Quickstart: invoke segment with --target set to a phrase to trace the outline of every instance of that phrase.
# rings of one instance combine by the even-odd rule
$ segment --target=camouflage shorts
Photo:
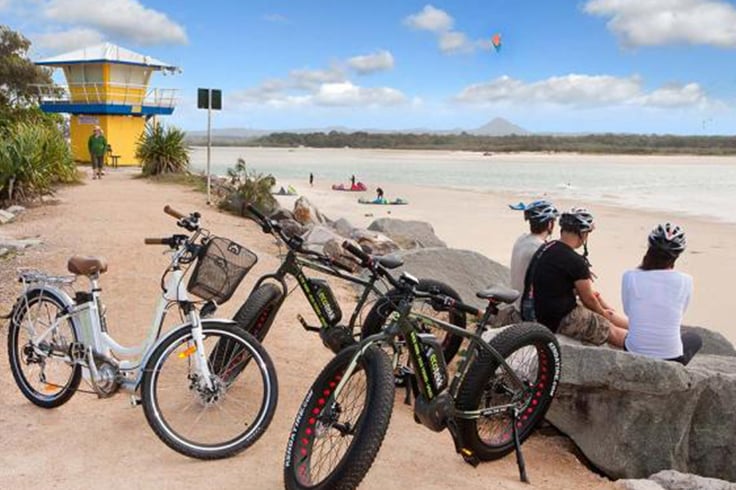
[[[601,315],[590,310],[579,304],[561,320],[557,332],[581,341],[596,345],[604,344],[607,341],[611,327],[610,321]]]

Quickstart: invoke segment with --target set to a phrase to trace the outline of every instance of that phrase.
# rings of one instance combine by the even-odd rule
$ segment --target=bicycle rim
[[[63,309],[61,305],[50,298],[37,296],[28,299],[13,319],[13,325],[10,332],[11,365],[16,375],[16,379],[25,395],[33,401],[43,404],[51,404],[68,394],[68,390],[75,390],[79,381],[79,367],[67,361],[69,348],[75,337],[73,326],[70,320],[59,322],[51,329],[57,317]],[[47,335],[37,344],[32,341],[35,337],[48,331]]]
[[[213,352],[215,345],[226,346],[227,358],[219,358],[216,372],[211,359],[209,365],[213,375],[211,389],[204,388],[194,367],[194,345],[191,332],[172,340],[155,360],[145,394],[150,397],[154,430],[172,448],[190,456],[207,459],[229,456],[254,443],[268,424],[275,408],[275,381],[269,372],[269,363],[260,352],[234,332],[224,329],[211,328],[204,331],[205,352]]]

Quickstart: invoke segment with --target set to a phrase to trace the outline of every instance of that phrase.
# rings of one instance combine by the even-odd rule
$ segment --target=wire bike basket
[[[250,250],[228,239],[221,237],[212,237],[207,240],[199,254],[198,259],[186,289],[192,294],[206,300],[212,300],[219,304],[226,302],[233,294],[247,273],[257,262],[257,256]]]

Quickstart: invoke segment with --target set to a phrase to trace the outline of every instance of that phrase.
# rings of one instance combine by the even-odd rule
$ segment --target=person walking
[[[88,140],[88,149],[90,154],[92,165],[93,175],[93,179],[97,179],[102,177],[102,170],[105,152],[107,151],[108,145],[100,126],[95,126],[92,134]]]
[[[693,279],[690,275],[674,270],[675,262],[686,247],[686,238],[683,228],[671,223],[657,225],[648,236],[648,248],[639,267],[625,272],[622,281],[622,299],[625,312],[629,319],[629,331],[624,343],[624,350],[649,357],[678,362],[686,366],[702,346],[702,338],[694,332],[681,333],[682,320],[691,298],[693,289]]]
[[[314,186],[313,185],[314,178],[313,173],[310,172],[309,177],[309,182],[310,186]]]

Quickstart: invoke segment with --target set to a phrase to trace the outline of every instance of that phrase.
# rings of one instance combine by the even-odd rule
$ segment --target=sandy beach
[[[595,216],[596,228],[589,241],[590,260],[597,278],[594,284],[611,305],[621,309],[620,283],[623,272],[638,265],[646,249],[646,239],[649,232],[658,222],[674,221],[685,228],[688,239],[688,249],[677,262],[677,268],[693,276],[695,283],[694,295],[685,317],[685,323],[709,328],[724,334],[731,342],[736,342],[736,325],[727,306],[731,302],[730,280],[736,276],[736,257],[733,253],[733,245],[736,241],[736,225],[678,214],[619,208],[572,200],[554,200],[560,211],[575,206],[587,207]],[[403,206],[379,206],[357,204],[358,196],[375,197],[374,186],[364,193],[332,191],[327,183],[315,183],[314,188],[304,184],[297,189],[330,218],[345,217],[357,226],[367,226],[375,219],[384,217],[431,222],[438,236],[451,247],[476,251],[508,266],[512,246],[517,237],[528,229],[521,213],[508,208],[508,204],[533,200],[539,196],[512,194],[488,193],[403,185],[389,183],[381,184],[389,198],[400,196],[411,204]],[[279,196],[283,206],[290,207],[296,198]]]
[[[309,312],[305,299],[296,293],[287,299],[265,344],[276,366],[279,377],[280,398],[274,421],[264,436],[251,449],[231,459],[207,463],[188,459],[165,447],[149,428],[140,408],[131,408],[125,393],[104,401],[80,392],[65,405],[52,411],[36,408],[21,395],[9,373],[6,348],[0,349],[0,445],[0,488],[36,488],[40,478],[51,488],[162,488],[282,488],[282,459],[292,420],[306,390],[331,355],[315,335],[303,331],[295,320],[296,314]],[[111,334],[128,345],[142,339],[148,328],[166,259],[158,248],[143,246],[143,237],[165,236],[177,231],[172,219],[160,212],[166,203],[182,211],[199,210],[208,229],[248,245],[261,257],[232,300],[221,308],[220,315],[230,317],[247,295],[256,277],[277,268],[276,246],[255,224],[205,206],[205,195],[176,185],[156,184],[133,178],[138,170],[111,170],[101,181],[86,180],[82,185],[65,188],[58,193],[58,204],[31,208],[15,222],[1,227],[0,232],[8,237],[38,237],[44,244],[0,262],[4,279],[0,289],[0,311],[7,312],[19,287],[13,278],[17,267],[36,267],[63,274],[68,256],[75,254],[106,256],[111,267],[101,280]],[[449,434],[431,432],[414,423],[410,408],[402,404],[402,394],[397,399],[388,435],[372,468],[360,488],[371,489],[404,488],[599,489],[614,488],[612,483],[585,468],[572,453],[570,443],[562,437],[535,435],[524,446],[532,487],[519,482],[514,456],[472,468],[455,454]],[[399,209],[368,209],[349,206],[355,196],[339,194],[318,186],[305,193],[330,216],[346,215],[360,225],[369,220],[363,213],[421,219],[432,218],[418,211],[437,213],[432,219],[439,235],[456,247],[463,235],[478,243],[477,249],[503,260],[512,237],[523,228],[518,215],[498,211],[502,206],[471,208],[470,195],[461,209],[444,209],[431,202],[439,197],[431,191],[401,189],[413,204]],[[353,300],[353,293],[339,282],[334,285],[342,304]],[[595,248],[593,258],[600,271],[604,266],[604,249]],[[621,219],[612,211],[601,216],[604,221]],[[481,197],[475,202],[487,204],[491,198]],[[6,324],[1,324],[0,334],[6,335]],[[456,213],[468,215],[460,221]],[[627,257],[621,264],[634,261]]]

